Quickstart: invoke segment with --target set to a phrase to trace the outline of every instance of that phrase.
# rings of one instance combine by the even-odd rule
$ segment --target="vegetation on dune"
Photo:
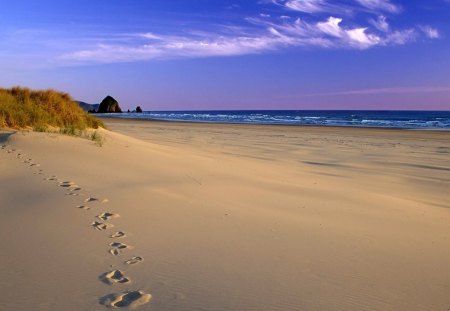
[[[100,135],[97,131],[95,131],[91,134],[90,138],[96,145],[100,147],[103,146],[103,145],[105,141],[104,137]]]
[[[68,94],[51,90],[34,91],[27,88],[17,87],[9,89],[0,88],[0,128],[5,127],[17,129],[22,129],[31,128],[36,131],[46,131],[52,128],[57,128],[62,133],[72,135],[76,135],[87,129],[92,128],[105,127],[102,122],[84,111]]]

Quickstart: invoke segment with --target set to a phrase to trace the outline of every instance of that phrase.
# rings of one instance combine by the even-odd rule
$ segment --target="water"
[[[101,115],[120,118],[141,119],[173,121],[198,122],[223,123],[260,124],[301,125],[334,126],[357,127],[370,127],[391,128],[414,129],[429,129],[450,130],[450,111],[313,111],[283,110],[245,111],[241,110],[239,111],[164,111],[139,113],[103,114]]]

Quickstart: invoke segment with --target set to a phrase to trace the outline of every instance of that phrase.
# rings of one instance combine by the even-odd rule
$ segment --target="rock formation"
[[[97,112],[100,113],[121,113],[122,111],[120,107],[118,102],[112,97],[108,95],[108,96],[104,98],[102,102],[101,102]]]

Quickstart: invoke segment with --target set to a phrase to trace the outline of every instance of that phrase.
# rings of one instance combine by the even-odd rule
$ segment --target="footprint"
[[[66,193],[66,195],[76,196],[80,195],[77,193],[75,193],[82,190],[82,188],[77,186],[78,185],[72,185],[71,187],[70,185],[69,192]]]
[[[92,202],[100,200],[99,199],[91,197],[90,197],[86,199],[85,198],[85,202]]]
[[[115,233],[111,235],[110,234],[110,238],[121,238],[126,236],[126,234],[124,232],[120,231],[119,231]]]
[[[86,210],[90,210],[90,207],[83,205],[80,205],[78,206],[75,207],[81,209]]]
[[[7,146],[8,145],[1,145],[1,149],[5,149]]]
[[[110,254],[114,256],[115,256],[119,255],[121,251],[120,250],[120,249],[115,248],[111,248],[109,251]]]
[[[91,224],[94,228],[95,229],[99,231],[107,230],[108,229],[114,227],[114,225],[106,223],[102,223],[96,221]]]
[[[58,181],[58,178],[56,176],[52,176],[50,177],[44,178],[44,180],[51,181]]]
[[[109,244],[111,246],[111,250],[110,248],[109,253],[115,256],[116,256],[121,253],[122,250],[127,248],[131,248],[129,246],[123,243],[118,242],[114,242]]]
[[[120,270],[114,270],[103,274],[99,277],[101,281],[108,284],[123,283],[129,283],[130,281],[130,279],[123,274]]]
[[[40,167],[40,164],[33,163],[29,165],[32,167]]]
[[[107,220],[120,217],[120,215],[107,212],[105,212],[103,213],[96,216],[96,217],[102,220]]]
[[[74,182],[70,181],[62,181],[64,182],[59,182],[59,186],[62,187],[66,188],[73,187],[79,187],[77,186],[76,186]]]
[[[135,256],[130,259],[126,261],[125,260],[125,264],[130,265],[136,264],[141,262],[144,261],[144,258],[139,256]]]
[[[113,242],[109,244],[111,247],[122,249],[130,247],[129,246],[123,243],[117,242]]]
[[[119,249],[113,248],[109,250],[109,253],[114,256],[115,256],[119,255],[121,251]]]
[[[124,308],[128,307],[132,309],[136,308],[149,302],[152,298],[152,296],[141,291],[129,291],[118,294],[112,294],[105,296],[100,299],[100,303],[108,307]]]

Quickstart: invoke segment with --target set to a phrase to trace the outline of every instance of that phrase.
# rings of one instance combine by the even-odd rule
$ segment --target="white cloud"
[[[317,24],[317,28],[324,33],[330,36],[334,37],[339,38],[338,44],[345,46],[364,49],[379,44],[381,41],[380,37],[376,36],[377,35],[367,33],[367,28],[355,28],[345,29],[340,26],[342,19],[333,17],[331,17],[325,22],[321,22]]]
[[[407,43],[412,42],[416,40],[418,36],[417,32],[415,29],[409,28],[411,29],[400,30],[394,31],[388,34],[387,35],[385,39],[386,45],[392,44],[399,45],[403,45]]]
[[[399,45],[414,41],[419,34],[413,29],[390,31],[381,35],[361,26],[351,27],[345,26],[343,19],[332,16],[325,20],[315,23],[307,22],[299,18],[294,21],[274,19],[276,23],[267,18],[250,18],[246,20],[255,26],[247,31],[240,28],[226,27],[226,34],[201,31],[199,32],[192,31],[184,35],[161,35],[149,32],[138,34],[130,34],[128,39],[115,43],[91,45],[88,40],[84,49],[63,54],[60,58],[63,62],[88,63],[104,63],[136,61],[154,59],[185,58],[223,56],[230,56],[259,53],[278,50],[288,47],[308,47],[362,49],[366,49],[376,46]]]
[[[371,24],[376,28],[381,31],[384,32],[388,32],[390,29],[390,27],[386,17],[382,15],[380,15],[376,20],[374,19],[370,19],[369,22]]]
[[[368,9],[376,11],[386,11],[392,13],[399,13],[401,10],[400,6],[394,4],[389,0],[356,0],[359,4]]]
[[[322,12],[327,10],[327,5],[326,1],[322,0],[289,0],[284,3],[284,5],[288,8],[294,10],[303,12],[310,13]]]
[[[370,34],[366,33],[367,28],[357,28],[355,29],[347,30],[346,33],[350,39],[349,44],[356,47],[364,49],[383,43],[381,38],[373,34]]]
[[[342,0],[338,1],[326,0],[272,0],[273,3],[280,5],[288,9],[305,13],[313,14],[318,13],[325,13],[334,14],[339,13],[349,15],[353,14],[356,11],[362,11],[376,13],[383,11],[391,13],[399,13],[402,11],[401,6],[395,4],[390,0]]]
[[[353,28],[345,29],[340,26],[342,19],[334,17],[329,17],[326,22],[322,22],[317,24],[317,28],[324,33],[330,36],[340,39],[335,43],[339,45],[356,48],[365,49],[370,47],[381,43],[381,38],[376,35],[367,33],[367,28]]]
[[[187,37],[159,36],[157,41],[145,44],[132,46],[112,44],[99,44],[90,48],[66,54],[60,58],[64,61],[72,61],[84,63],[107,63],[135,61],[153,59],[162,59],[184,57],[229,56],[256,53],[263,51],[272,50],[284,45],[291,45],[293,39],[277,34],[275,29],[272,33],[265,36],[255,37],[216,37],[197,39],[191,39]]]
[[[325,22],[321,22],[317,23],[317,27],[318,29],[326,34],[336,37],[342,37],[342,35],[343,31],[339,25],[342,21],[342,19],[341,18],[329,17],[327,21]]]
[[[141,34],[139,34],[137,35],[143,38],[149,39],[153,39],[157,40],[161,38],[161,37],[153,33],[149,32]]]
[[[351,7],[346,4],[341,3],[336,4],[336,1],[324,0],[272,0],[272,2],[285,8],[294,11],[312,14],[321,13],[328,13],[330,14],[335,13],[339,13],[347,15],[351,13],[352,10]]]
[[[327,11],[335,11],[348,12],[348,8],[354,8],[359,5],[359,9],[373,10],[369,13],[384,11],[395,13],[400,12],[401,8],[388,0],[346,0],[342,8],[337,8],[337,0],[330,4],[331,0],[260,0],[260,3],[274,3],[287,9],[296,11],[301,13],[292,12],[292,16],[301,16],[305,13],[322,13],[318,17],[308,15],[304,19],[281,15],[272,15],[260,13],[258,17],[250,17],[245,19],[248,24],[228,24],[224,26],[217,26],[208,31],[201,29],[189,29],[183,32],[173,32],[169,34],[160,34],[152,32],[145,32],[137,34],[118,34],[116,41],[114,35],[103,39],[86,38],[78,50],[73,50],[63,54],[59,59],[65,63],[104,63],[136,61],[154,59],[184,58],[226,56],[253,54],[281,50],[288,47],[313,47],[343,49],[367,49],[377,46],[400,45],[415,41],[422,36],[434,39],[440,36],[438,30],[429,26],[411,27],[404,29],[395,29],[389,24],[385,15],[379,15],[375,18],[370,19],[364,24],[360,22],[352,15],[340,14],[328,14],[328,18],[322,17]],[[92,40],[97,40],[97,44],[92,44]]]
[[[430,26],[421,26],[420,28],[425,35],[429,38],[432,39],[436,39],[440,37],[440,34],[438,30]]]

